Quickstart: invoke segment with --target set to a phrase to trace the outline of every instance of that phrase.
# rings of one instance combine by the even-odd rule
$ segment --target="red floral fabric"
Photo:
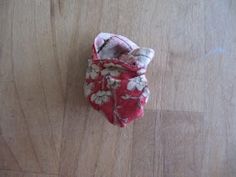
[[[154,50],[147,48],[141,48],[124,36],[107,33],[101,33],[94,39],[92,58],[88,60],[88,67],[87,69],[84,90],[86,97],[94,109],[103,112],[110,123],[123,127],[132,121],[143,116],[144,114],[144,105],[147,103],[149,95],[149,91],[145,74],[148,65],[154,55]]]

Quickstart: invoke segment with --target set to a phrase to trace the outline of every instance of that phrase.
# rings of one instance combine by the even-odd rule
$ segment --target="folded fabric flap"
[[[139,56],[149,58],[151,60],[154,56],[155,53],[153,49],[149,48],[138,48],[133,50],[129,53],[132,54],[134,56]]]
[[[94,60],[98,60],[98,59],[102,60],[103,59],[118,58],[120,55],[128,53],[133,50],[137,48],[138,48],[138,46],[130,40],[127,38],[120,35],[111,34],[107,33],[101,33],[95,38],[93,47],[94,49],[94,55],[93,53]]]
[[[130,54],[136,57],[139,64],[138,65],[140,66],[147,67],[149,63],[150,63],[153,58],[155,53],[153,49],[149,48],[139,48],[137,49],[136,49],[130,52]]]
[[[102,66],[104,68],[117,68],[119,70],[121,69],[133,72],[137,72],[141,69],[144,69],[144,67],[139,67],[136,65],[131,64],[125,61],[117,59],[118,58],[113,58],[111,59],[97,60],[93,60],[92,63],[98,65]]]

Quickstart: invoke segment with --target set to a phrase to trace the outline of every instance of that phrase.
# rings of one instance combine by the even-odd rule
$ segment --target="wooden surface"
[[[236,177],[236,171],[236,1],[228,0],[89,0],[0,0],[0,177],[7,177],[188,177]],[[82,84],[85,74],[87,59],[90,55],[93,38],[101,31],[117,33],[127,36],[141,46],[154,48],[157,54],[148,70],[147,76],[152,96],[146,108],[144,119],[136,121],[123,129],[113,126],[106,121],[101,114],[92,110],[84,98],[82,91]]]

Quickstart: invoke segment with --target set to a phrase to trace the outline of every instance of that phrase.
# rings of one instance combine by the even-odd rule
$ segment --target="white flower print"
[[[138,57],[137,62],[136,60],[136,65],[139,67],[147,68],[147,67],[151,60],[145,57]]]
[[[143,68],[137,71],[139,75],[140,74],[143,74],[147,71],[145,70],[147,69]]]
[[[88,66],[91,66],[92,64],[92,59],[88,59]]]
[[[113,79],[109,77],[107,80],[107,87],[110,88],[117,89],[120,85],[120,81],[119,80]]]
[[[145,87],[143,91],[142,96],[147,97],[149,97],[150,93],[149,89],[146,87]]]
[[[108,63],[103,65],[106,67],[110,67],[123,68],[121,65],[112,63]]]
[[[150,92],[148,88],[146,87],[145,87],[142,93],[142,96],[146,98],[146,101],[144,102],[148,102],[149,96],[150,96]]]
[[[109,97],[111,96],[111,91],[99,91],[95,93],[93,95],[92,93],[91,100],[91,101],[99,105],[101,105],[109,101]]]
[[[108,64],[104,64],[104,65],[106,68],[101,71],[101,73],[103,76],[108,75],[112,75],[110,76],[116,77],[120,75],[119,68],[122,68],[122,66],[116,64],[110,63]]]
[[[97,77],[100,70],[100,67],[95,64],[91,64],[88,68],[86,74],[86,78],[90,78],[95,79]]]
[[[92,91],[94,84],[92,83],[87,83],[87,81],[84,85],[84,90],[85,96],[87,96],[91,94],[92,92]]]
[[[106,68],[102,70],[101,73],[103,76],[108,75],[112,75],[110,76],[116,77],[120,75],[118,74],[120,74],[118,70],[111,68]]]
[[[132,79],[131,78],[127,86],[127,89],[130,90],[138,89],[139,91],[143,90],[143,89],[147,84],[147,80],[145,76],[144,75],[137,77],[136,77]]]

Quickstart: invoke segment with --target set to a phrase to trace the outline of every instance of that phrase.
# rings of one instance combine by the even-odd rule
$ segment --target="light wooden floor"
[[[230,0],[96,0],[0,0],[0,177],[7,177],[188,177],[236,177],[236,1]],[[111,125],[98,113],[91,109],[85,100],[82,91],[82,84],[85,74],[87,59],[90,55],[93,38],[101,31],[117,33],[127,36],[141,46],[153,47],[157,54],[149,68],[147,75],[152,96],[146,108],[145,117],[122,129]]]

